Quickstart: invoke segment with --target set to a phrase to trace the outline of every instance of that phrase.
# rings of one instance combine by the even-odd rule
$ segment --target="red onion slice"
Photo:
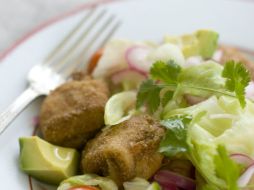
[[[216,50],[213,55],[212,59],[217,62],[221,62],[222,57],[223,55],[223,51],[221,50]]]
[[[204,61],[202,57],[200,56],[191,56],[193,57],[189,57],[186,61],[186,67],[200,65],[203,63],[204,63]]]
[[[170,171],[164,170],[160,170],[155,174],[154,179],[156,181],[164,187],[165,186],[170,186],[174,185],[185,190],[195,190],[196,186],[195,181],[192,179],[178,174]]]
[[[179,189],[176,185],[169,183],[165,184],[160,184],[160,185],[162,188],[162,190],[179,190]]]
[[[248,185],[252,178],[254,173],[254,164],[251,164],[239,178],[238,181],[238,186],[241,187],[246,187],[244,186]]]
[[[121,70],[113,74],[112,73],[111,79],[114,84],[119,84],[123,81],[126,80],[137,81],[137,83],[142,81],[146,79],[148,77],[145,74],[138,72],[134,70],[128,69],[125,69]]]
[[[135,46],[128,48],[125,54],[125,57],[128,64],[130,68],[137,71],[138,72],[145,74],[147,74],[149,70],[152,63],[146,60],[147,55],[150,53],[151,49],[147,47],[143,46]]]
[[[243,165],[247,167],[254,163],[254,160],[248,156],[244,154],[238,153],[234,153],[236,154],[231,154],[230,157],[232,159],[236,162]]]
[[[254,83],[252,80],[247,87],[245,89],[245,96],[250,99],[253,100],[254,98]]]

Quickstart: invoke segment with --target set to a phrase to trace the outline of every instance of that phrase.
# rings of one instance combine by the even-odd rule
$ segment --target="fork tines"
[[[50,64],[50,66],[54,68],[54,70],[62,73],[66,78],[76,69],[86,65],[84,63],[88,61],[89,57],[97,50],[105,45],[105,44],[111,37],[119,26],[121,21],[118,21],[114,15],[110,15],[106,10],[102,10],[98,8],[94,8],[88,12],[84,16],[59,44],[45,60],[45,64]]]

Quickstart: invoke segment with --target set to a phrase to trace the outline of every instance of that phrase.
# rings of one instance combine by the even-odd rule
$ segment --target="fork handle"
[[[41,94],[32,88],[30,87],[29,87],[18,97],[17,97],[15,101],[10,105],[2,112],[0,112],[0,134],[4,132],[4,131],[9,125],[21,112],[26,106],[36,98],[41,95]]]

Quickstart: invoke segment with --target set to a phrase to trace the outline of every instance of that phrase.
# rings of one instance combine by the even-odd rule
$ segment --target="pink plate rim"
[[[74,9],[59,15],[59,16],[54,17],[51,19],[41,24],[33,29],[18,40],[12,44],[9,48],[6,49],[2,52],[0,52],[0,62],[2,61],[11,53],[18,47],[27,40],[39,32],[48,27],[51,25],[55,24],[57,22],[74,15],[84,10],[92,8],[99,5],[106,4],[114,2],[119,2],[121,1],[113,0],[95,0],[95,1],[87,3],[85,3],[75,8]]]

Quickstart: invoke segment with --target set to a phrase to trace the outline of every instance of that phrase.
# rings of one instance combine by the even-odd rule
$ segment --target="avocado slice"
[[[47,142],[36,136],[30,137],[23,137],[19,139],[20,149],[20,156],[19,160],[20,164],[20,168],[26,173],[39,180],[47,183],[57,185],[63,180],[75,175],[76,174],[79,160],[79,153],[75,149],[62,147],[53,145]]]
[[[217,43],[219,35],[215,32],[211,30],[207,30],[203,29],[204,30],[199,30],[192,34],[187,34],[180,36],[174,37],[176,36],[165,36],[164,42],[168,43],[172,43],[180,47],[185,57],[187,58],[191,56],[201,56],[205,59],[212,57],[217,47]]]
[[[204,58],[211,58],[214,53],[217,47],[217,42],[219,37],[218,33],[215,32],[210,30],[199,30],[196,32],[196,36],[199,42],[199,49],[200,55]]]

